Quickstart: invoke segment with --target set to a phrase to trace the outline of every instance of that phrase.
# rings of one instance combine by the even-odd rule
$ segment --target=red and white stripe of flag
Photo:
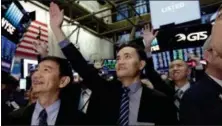
[[[43,23],[39,21],[35,20],[36,21],[32,21],[26,32],[25,34],[24,32],[24,36],[17,48],[16,52],[16,56],[21,56],[19,55],[30,57],[36,58],[37,54],[36,50],[34,48],[33,42],[36,41],[36,38],[39,34],[39,27],[41,27],[41,34],[40,39],[45,42],[48,43],[48,28],[47,24]]]

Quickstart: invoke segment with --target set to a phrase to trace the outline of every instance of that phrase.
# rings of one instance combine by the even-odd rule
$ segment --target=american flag
[[[48,28],[47,24],[43,23],[39,21],[35,20],[36,21],[32,21],[26,32],[25,34],[24,32],[24,36],[17,48],[16,51],[16,56],[21,56],[19,55],[30,57],[36,58],[37,54],[36,50],[34,48],[33,42],[37,40],[37,37],[40,37],[40,39],[43,43],[44,42],[48,43]]]

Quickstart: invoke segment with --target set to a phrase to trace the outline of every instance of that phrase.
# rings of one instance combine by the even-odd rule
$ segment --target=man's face
[[[133,77],[137,76],[140,71],[141,70],[142,70],[144,66],[144,65],[141,60],[140,62],[139,57],[135,49],[131,47],[125,47],[123,48],[118,52],[117,57],[116,69],[117,75],[119,78],[126,77]]]
[[[222,4],[221,6],[218,13],[215,23],[212,28],[212,34],[211,32],[212,38],[212,43],[213,47],[215,50],[215,52],[216,50],[221,57],[222,55]]]
[[[187,65],[184,61],[180,60],[175,60],[170,64],[169,73],[170,73],[170,77],[172,80],[177,81],[186,79],[190,72],[190,71]]]
[[[59,69],[59,65],[55,62],[50,60],[45,60],[40,63],[36,71],[33,73],[32,78],[32,84],[33,92],[49,92],[53,92],[58,91],[60,83]]]
[[[207,59],[208,65],[209,66],[215,70],[213,71],[222,71],[222,58],[218,53],[218,52],[211,48],[212,49],[207,50],[204,54],[206,61]],[[206,55],[207,52],[207,57]]]

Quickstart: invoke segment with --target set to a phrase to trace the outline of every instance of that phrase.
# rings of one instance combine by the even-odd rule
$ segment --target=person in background
[[[1,112],[2,125],[3,125],[7,124],[8,120],[8,114],[16,109],[20,108],[19,107],[18,104],[14,101],[13,94],[13,92],[15,92],[17,87],[19,86],[18,81],[7,73],[3,71],[1,71],[1,79],[2,77],[1,84],[1,101],[2,109],[1,107],[2,112]]]
[[[96,71],[89,67],[86,61],[78,50],[74,45],[67,40],[61,28],[62,23],[64,14],[59,8],[58,5],[52,2],[50,5],[50,24],[52,29],[63,52],[66,57],[71,63],[75,71],[79,73],[83,80],[87,82],[86,86],[91,89],[93,93],[91,97],[91,102],[95,104],[95,108],[89,112],[91,115],[90,117],[94,119],[96,124],[116,125],[116,124],[124,126],[127,125],[166,125],[175,124],[176,115],[174,112],[173,103],[163,94],[155,90],[150,89],[143,85],[140,81],[140,72],[145,68],[146,70],[146,55],[144,51],[135,45],[126,45],[121,47],[118,52],[117,57],[117,61],[116,68],[117,76],[120,81],[116,80],[109,82],[100,77]]]
[[[215,47],[211,45],[213,44],[211,35],[206,41],[203,47],[204,51],[204,55],[205,59],[207,62],[205,73],[201,80],[200,80],[185,93],[181,102],[180,110],[180,114],[181,124],[186,125],[222,125],[222,119],[221,121],[222,113],[222,62],[222,58],[213,47]]]
[[[168,85],[154,69],[152,61],[151,52],[151,44],[153,40],[157,35],[158,32],[154,32],[153,29],[151,29],[149,25],[148,25],[144,27],[143,32],[143,37],[145,45],[145,50],[149,59],[149,70],[148,68],[146,72],[148,73],[147,75],[149,80],[150,80],[154,87],[154,89],[158,90],[166,94],[174,103],[177,109],[177,118],[179,122],[180,99],[181,100],[182,98],[184,93],[190,88],[191,84],[191,83],[188,78],[191,72],[191,71],[188,65],[185,61],[178,59],[171,62],[169,66],[169,76],[171,79],[170,85],[169,83]]]
[[[38,93],[38,97],[37,102],[32,104],[25,108],[21,116],[13,116],[13,114],[11,114],[9,123],[13,123],[10,125],[45,125],[43,126],[52,125],[69,125],[80,124],[81,119],[80,121],[79,117],[81,117],[81,113],[79,113],[77,109],[73,108],[65,101],[61,99],[60,98],[60,93],[62,89],[72,82],[72,73],[71,68],[67,60],[56,57],[46,57],[42,59],[34,73],[32,75],[32,88],[33,92]]]

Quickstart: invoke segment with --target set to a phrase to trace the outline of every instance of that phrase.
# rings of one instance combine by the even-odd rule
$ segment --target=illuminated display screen
[[[154,67],[156,70],[168,69],[170,62],[171,62],[170,53],[169,51],[164,51],[166,52],[153,53],[152,55]]]
[[[29,25],[30,25],[31,21],[31,19],[29,13],[27,13],[18,1],[5,1],[7,2],[3,2],[1,6],[1,12],[2,16],[1,21],[2,25],[1,29],[2,31],[2,35],[3,35],[7,38],[14,42],[14,43],[18,43],[23,36],[23,34],[26,30]]]
[[[188,61],[188,56],[189,54],[193,54],[201,58],[202,60],[203,58],[203,49],[200,47],[194,47],[196,48],[191,48],[181,49],[173,50],[173,57],[174,61],[176,59],[181,59],[185,61]]]
[[[11,68],[12,61],[15,54],[16,48],[16,44],[13,42],[7,39],[6,37],[2,36],[1,37],[1,58],[2,62],[0,63],[2,63],[1,67],[3,71],[8,72],[10,72]]]
[[[108,71],[115,71],[116,60],[112,59],[105,59],[103,63],[103,67],[104,69],[108,69]]]

